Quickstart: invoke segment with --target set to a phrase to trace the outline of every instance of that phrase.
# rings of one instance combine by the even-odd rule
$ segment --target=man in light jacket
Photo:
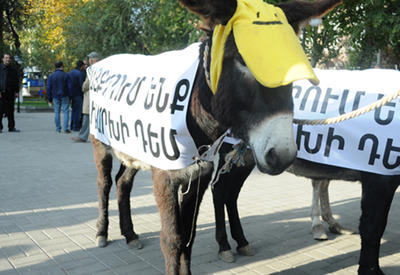
[[[77,137],[72,137],[72,139],[76,142],[87,142],[89,135],[90,126],[89,123],[89,107],[90,109],[89,89],[90,85],[88,76],[86,78],[82,86],[83,97],[82,118],[83,116],[82,122],[82,126],[79,133]],[[96,62],[100,60],[100,58],[97,52],[92,52],[87,56],[88,58],[89,64],[92,65],[96,63]]]

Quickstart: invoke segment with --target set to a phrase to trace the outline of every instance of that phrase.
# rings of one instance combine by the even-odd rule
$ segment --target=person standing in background
[[[4,113],[7,117],[8,121],[8,126],[9,132],[21,132],[15,128],[14,109],[14,105],[15,99],[19,93],[19,78],[17,70],[11,65],[12,58],[10,54],[4,53],[2,59],[3,64],[0,64],[0,134],[3,128],[2,120]]]
[[[83,60],[77,60],[75,69],[71,70],[68,74],[70,80],[71,108],[72,108],[71,115],[71,123],[70,129],[73,131],[79,131],[81,127],[80,122],[82,112],[83,94],[82,92],[83,76],[81,72],[84,66]]]
[[[83,78],[83,82],[84,82],[86,78],[86,73],[87,75],[86,71],[87,67],[88,67],[87,62],[86,60],[83,60],[83,64],[84,62],[82,69],[81,68],[81,73]]]
[[[82,116],[83,116],[81,129],[77,137],[72,137],[72,139],[76,142],[87,142],[89,135],[90,131],[89,118],[90,101],[89,96],[89,89],[90,85],[88,76],[86,78],[82,86],[83,96],[84,100],[83,98]],[[92,52],[86,57],[88,57],[89,65],[92,65],[96,63],[100,58],[97,52]]]
[[[55,115],[56,132],[61,133],[60,116],[61,108],[63,113],[63,125],[64,133],[71,133],[68,128],[69,116],[69,104],[71,95],[70,92],[70,83],[68,74],[63,71],[63,61],[59,61],[55,63],[55,72],[49,76],[47,89],[48,91],[48,102],[53,103]]]

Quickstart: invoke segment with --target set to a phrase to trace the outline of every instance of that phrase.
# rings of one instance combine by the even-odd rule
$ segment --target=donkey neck
[[[198,67],[191,97],[189,105],[189,109],[187,115],[187,121],[189,130],[191,133],[197,147],[207,144],[211,144],[214,141],[223,133],[227,130],[213,117],[211,110],[213,95],[206,81],[205,71],[203,61],[205,43],[203,42],[200,49],[200,61]]]

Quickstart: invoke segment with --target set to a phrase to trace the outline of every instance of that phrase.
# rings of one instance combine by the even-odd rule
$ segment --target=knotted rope
[[[233,165],[237,165],[238,167],[243,166],[246,164],[244,158],[245,153],[247,149],[247,145],[243,142],[240,142],[240,143],[233,145],[233,149],[228,153],[226,155],[224,160],[225,162],[220,169],[217,169],[219,162],[219,154],[215,161],[214,162],[214,170],[213,174],[212,179],[210,182],[211,188],[213,189],[215,184],[217,183],[221,174],[229,173],[232,168]]]
[[[346,114],[341,115],[336,117],[325,119],[318,119],[314,120],[308,119],[295,119],[294,118],[293,123],[303,125],[325,125],[338,123],[347,120],[357,117],[373,110],[377,109],[400,96],[400,90],[397,91],[397,92],[391,95],[382,97],[381,99],[364,107],[358,109]]]
[[[208,70],[208,64],[209,48],[209,42],[207,41],[206,40],[205,47],[203,55],[203,65],[205,76],[206,81],[209,88],[211,89],[212,85],[211,87],[210,72]]]

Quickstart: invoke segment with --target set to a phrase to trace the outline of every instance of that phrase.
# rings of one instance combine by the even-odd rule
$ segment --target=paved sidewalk
[[[90,144],[74,143],[71,138],[75,133],[69,135],[56,133],[52,113],[17,113],[16,124],[21,133],[0,133],[0,274],[164,274],[164,263],[159,243],[160,222],[152,191],[151,175],[147,172],[141,172],[137,175],[131,197],[134,226],[145,247],[141,250],[128,249],[120,232],[115,190],[114,185],[110,197],[110,244],[104,248],[96,248],[95,243],[97,203],[96,169],[93,160],[93,151]],[[256,253],[253,257],[236,256],[236,262],[231,264],[221,262],[217,258],[217,245],[214,239],[214,216],[210,189],[206,194],[200,210],[196,240],[193,248],[192,263],[192,274],[356,274],[360,242],[358,235],[337,236],[329,233],[329,240],[324,242],[314,241],[310,233],[310,221],[311,183],[305,179],[298,178],[286,173],[273,177],[254,171],[243,188],[239,200],[239,208],[245,232]],[[356,183],[332,182],[330,189],[333,212],[342,224],[353,229],[357,229],[360,212],[360,185]],[[393,203],[386,232],[382,241],[381,262],[384,272],[390,275],[400,274],[400,200],[398,192]]]

